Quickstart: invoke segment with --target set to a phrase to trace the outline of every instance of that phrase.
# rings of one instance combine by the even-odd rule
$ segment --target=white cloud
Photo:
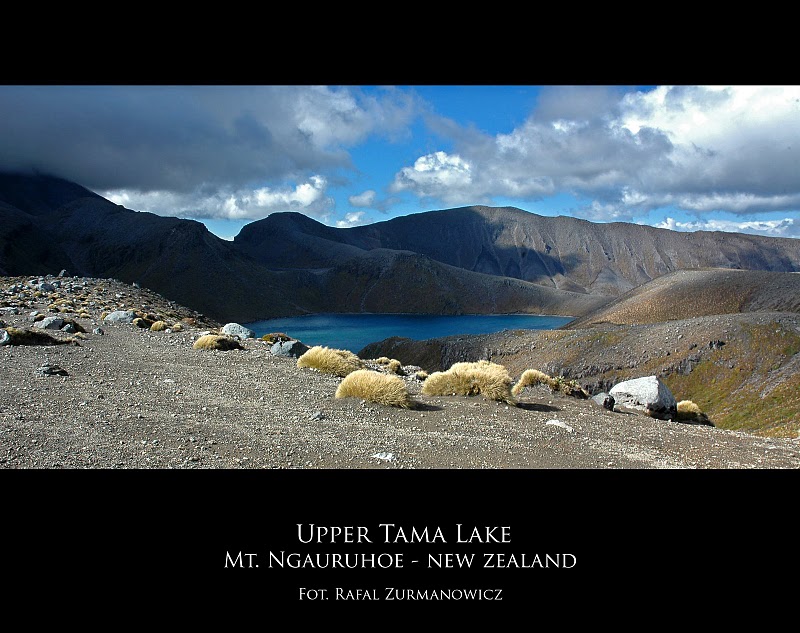
[[[417,158],[413,167],[405,167],[398,173],[390,187],[390,191],[395,192],[410,190],[421,196],[438,198],[450,202],[458,202],[468,200],[472,197],[471,193],[473,184],[472,167],[470,163],[457,154],[451,155],[442,151]]]
[[[323,176],[315,175],[308,180],[293,187],[242,189],[236,191],[218,190],[209,195],[200,191],[190,194],[182,194],[166,191],[139,192],[132,190],[114,190],[100,194],[115,203],[140,211],[148,211],[162,215],[202,219],[221,218],[237,220],[258,220],[274,212],[295,211],[321,219],[328,218],[334,207],[334,201],[326,193],[327,181]]]
[[[678,221],[671,217],[667,217],[662,221],[653,226],[678,231],[719,231],[756,234],[777,237],[793,237],[800,236],[800,222],[795,222],[794,218],[787,218],[775,220],[745,221],[713,219],[708,219],[684,222]]]
[[[742,215],[772,211],[798,212],[800,205],[800,86],[790,86],[662,86],[650,91],[623,93],[621,88],[557,87],[543,89],[538,107],[527,120],[509,133],[492,136],[471,128],[460,128],[451,120],[440,120],[433,129],[449,135],[455,145],[453,151],[428,153],[396,174],[392,189],[438,198],[444,202],[490,200],[497,197],[531,200],[565,191],[594,201],[576,213],[592,218],[626,218],[668,205],[691,212],[718,210]]]
[[[0,170],[34,169],[69,179],[95,190],[128,190],[190,193],[200,189],[236,190],[265,184],[276,185],[306,179],[308,175],[353,167],[347,149],[373,136],[394,138],[403,135],[418,112],[418,102],[410,91],[387,89],[363,90],[357,87],[287,86],[0,86]]]
[[[351,196],[347,199],[351,205],[355,207],[371,207],[374,205],[376,197],[376,192],[373,190],[367,190],[360,194]]]
[[[574,215],[593,221],[602,222],[629,222],[633,220],[635,216],[635,211],[623,205],[617,204],[604,204],[595,200],[590,204],[584,207],[574,210]]]
[[[358,212],[351,212],[346,214],[344,220],[337,221],[336,226],[339,228],[346,228],[358,225],[363,223],[365,213],[363,210]]]

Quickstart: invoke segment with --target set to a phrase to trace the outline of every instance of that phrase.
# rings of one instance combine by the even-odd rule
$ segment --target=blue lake
[[[318,314],[304,316],[272,319],[243,324],[254,331],[257,338],[267,333],[282,332],[310,346],[321,345],[338,349],[345,349],[357,353],[369,343],[396,336],[419,340],[464,334],[487,334],[509,329],[555,329],[571,321],[572,317],[521,315],[467,315],[451,316],[396,314]]]

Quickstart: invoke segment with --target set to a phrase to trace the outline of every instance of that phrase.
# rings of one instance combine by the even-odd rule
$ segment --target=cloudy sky
[[[215,234],[230,239],[245,224],[279,211],[297,211],[332,226],[349,227],[422,211],[475,204],[513,206],[544,215],[568,215],[598,222],[626,221],[683,231],[721,230],[800,238],[800,86],[529,86],[525,85],[323,86],[220,86],[0,85],[0,170],[36,170],[70,179],[128,208],[203,221]]]

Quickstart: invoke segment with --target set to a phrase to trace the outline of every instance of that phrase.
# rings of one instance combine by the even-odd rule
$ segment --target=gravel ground
[[[662,421],[631,413],[609,412],[594,403],[542,391],[528,393],[517,408],[478,397],[432,397],[420,395],[421,382],[411,376],[405,378],[418,406],[408,411],[357,400],[333,398],[341,378],[297,367],[295,359],[272,356],[268,343],[252,339],[243,342],[244,350],[208,351],[191,348],[202,329],[190,326],[180,332],[155,332],[130,325],[101,323],[100,310],[115,307],[107,301],[90,301],[89,288],[100,289],[128,309],[146,299],[146,307],[153,311],[169,308],[179,317],[182,308],[145,291],[106,280],[88,280],[83,295],[91,318],[74,318],[88,332],[72,344],[49,346],[0,346],[0,468],[39,469],[523,469],[797,469],[800,465],[800,441],[769,439],[709,427]],[[8,326],[33,328],[29,309],[43,311],[57,293],[35,299],[23,293],[16,308],[6,306],[2,318]],[[67,375],[43,375],[37,370],[45,364],[61,367]],[[65,339],[72,336],[57,331],[52,335]],[[100,324],[105,334],[90,333]]]
[[[407,380],[419,408],[405,410],[333,396],[341,379],[309,369],[297,369],[295,359],[274,357],[264,341],[247,340],[242,351],[202,351],[191,349],[196,332],[166,333],[139,329],[129,325],[104,326],[105,335],[90,335],[77,346],[6,346],[0,350],[3,368],[0,390],[0,467],[7,468],[532,468],[797,468],[800,464],[800,442],[766,439],[709,427],[661,421],[634,414],[606,411],[592,402],[542,392],[521,399],[519,408],[476,397],[431,397],[419,395],[421,384],[414,377]],[[69,375],[39,375],[36,370],[45,363],[62,367]],[[569,427],[547,424],[555,419]]]

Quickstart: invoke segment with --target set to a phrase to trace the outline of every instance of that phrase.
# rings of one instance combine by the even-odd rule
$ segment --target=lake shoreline
[[[458,335],[490,334],[507,329],[557,329],[573,321],[574,317],[554,315],[535,315],[526,313],[451,315],[408,313],[361,313],[322,313],[249,322],[242,325],[254,331],[257,337],[274,332],[281,332],[310,346],[319,345],[341,349],[347,349],[356,353],[367,345],[389,338],[397,337],[423,340]]]

